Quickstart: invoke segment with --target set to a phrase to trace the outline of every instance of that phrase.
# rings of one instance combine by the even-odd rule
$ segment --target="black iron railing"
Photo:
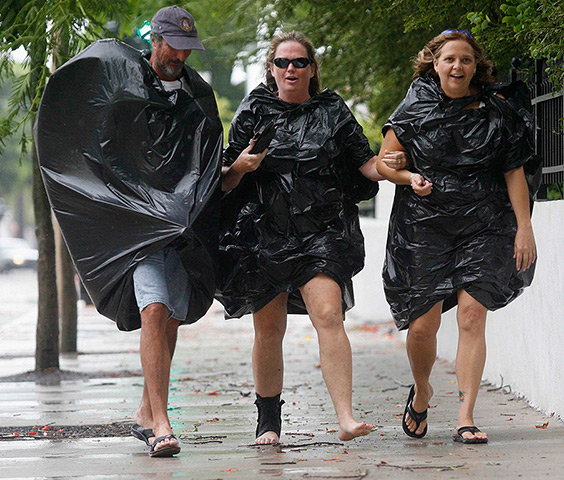
[[[564,89],[558,91],[550,81],[546,72],[546,67],[543,61],[537,61],[535,67],[534,82],[530,87],[532,95],[531,101],[534,109],[535,119],[535,140],[536,152],[543,160],[542,183],[537,196],[537,200],[546,200],[562,198],[562,187],[564,179]]]

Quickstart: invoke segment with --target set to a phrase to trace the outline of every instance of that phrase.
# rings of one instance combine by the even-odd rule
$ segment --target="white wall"
[[[527,399],[531,405],[547,413],[553,413],[564,419],[564,201],[536,202],[533,217],[533,223],[539,256],[533,284],[518,298],[504,309],[489,313],[487,328],[488,355],[483,378],[495,385],[510,385],[513,392]],[[389,310],[383,294],[381,278],[381,272],[384,255],[387,227],[387,215],[381,219],[364,219],[361,223],[366,241],[366,267],[354,280],[356,306],[349,314],[353,318],[375,321],[390,318]],[[456,357],[457,333],[454,309],[444,315],[438,341],[439,356],[452,361]],[[380,205],[385,212],[391,197],[385,187],[379,195]]]
[[[384,295],[382,284],[382,269],[385,251],[389,216],[396,186],[388,182],[380,182],[380,190],[376,198],[376,218],[361,217],[361,228],[365,238],[366,259],[364,269],[353,278],[356,306],[346,315],[353,319],[377,321],[391,318],[389,307]]]
[[[488,354],[483,378],[496,385],[509,385],[514,393],[527,399],[531,405],[547,413],[555,413],[564,419],[564,201],[553,201],[534,204],[533,223],[539,257],[533,283],[520,297],[503,309],[489,313],[486,333]],[[451,360],[455,358],[457,335],[455,311],[453,310],[444,315],[439,335],[439,356]]]

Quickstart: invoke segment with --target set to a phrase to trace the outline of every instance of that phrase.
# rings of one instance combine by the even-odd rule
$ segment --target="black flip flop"
[[[154,457],[170,457],[179,453],[181,450],[180,446],[172,446],[161,448],[155,451],[155,446],[160,442],[167,439],[177,439],[174,434],[169,434],[156,438],[150,446],[149,456]]]
[[[145,428],[140,425],[135,423],[131,428],[131,435],[140,440],[144,442],[147,446],[151,446],[149,439],[155,436],[152,429],[148,428]]]
[[[459,428],[458,428],[456,432],[453,436],[453,441],[465,444],[483,444],[488,443],[488,438],[466,438],[462,436],[463,433],[468,432],[474,435],[482,430],[475,426],[464,426]]]
[[[425,427],[423,432],[419,434],[415,433],[419,427],[422,422],[427,419],[427,409],[422,412],[416,412],[413,408],[412,404],[415,393],[414,385],[412,385],[409,394],[404,412],[402,419],[402,426],[403,430],[409,437],[416,438],[422,438],[426,435],[427,431],[427,424]],[[409,414],[410,418],[416,422],[416,427],[414,431],[411,431],[408,427],[406,421],[406,414]]]

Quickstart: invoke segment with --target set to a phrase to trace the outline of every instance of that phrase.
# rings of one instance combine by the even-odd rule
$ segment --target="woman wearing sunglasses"
[[[386,261],[383,274],[385,291],[398,329],[408,329],[407,352],[415,383],[410,390],[402,423],[404,432],[410,437],[421,438],[427,433],[427,406],[434,392],[429,379],[436,356],[436,337],[443,312],[458,304],[457,319],[459,334],[456,368],[459,391],[459,412],[453,440],[464,443],[486,443],[489,437],[474,424],[474,409],[486,358],[485,328],[487,311],[501,308],[517,297],[532,280],[537,255],[530,216],[530,195],[523,166],[539,166],[533,151],[532,136],[513,104],[518,101],[495,93],[492,87],[492,66],[485,58],[482,49],[468,31],[447,30],[430,41],[414,61],[415,79],[405,98],[386,123],[382,149],[406,150],[409,160],[408,169],[399,171],[388,168],[384,162],[378,162],[379,172],[398,185],[389,225]]]
[[[280,437],[284,361],[282,349],[288,313],[308,314],[317,332],[322,372],[338,417],[340,440],[349,440],[369,433],[374,426],[354,419],[352,409],[352,365],[350,344],[343,325],[344,311],[353,306],[352,276],[363,268],[364,258],[363,238],[359,228],[355,189],[364,177],[374,182],[383,178],[376,170],[375,157],[361,128],[341,98],[334,92],[320,89],[320,76],[313,45],[303,34],[293,32],[275,37],[271,44],[266,63],[266,84],[261,84],[245,98],[236,112],[229,134],[229,143],[224,152],[223,190],[230,192],[225,196],[223,215],[224,233],[220,243],[221,263],[219,298],[230,318],[252,313],[254,322],[253,370],[258,412],[256,444],[276,444]],[[271,123],[276,133],[265,151],[253,154],[254,135]],[[406,165],[404,153],[391,152],[384,160],[395,169]],[[376,183],[368,182],[374,196]]]

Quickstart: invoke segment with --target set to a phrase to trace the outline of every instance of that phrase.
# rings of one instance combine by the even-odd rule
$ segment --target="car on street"
[[[37,249],[31,247],[26,240],[20,238],[4,237],[0,239],[0,272],[2,272],[18,268],[36,268],[37,265],[38,253]]]

